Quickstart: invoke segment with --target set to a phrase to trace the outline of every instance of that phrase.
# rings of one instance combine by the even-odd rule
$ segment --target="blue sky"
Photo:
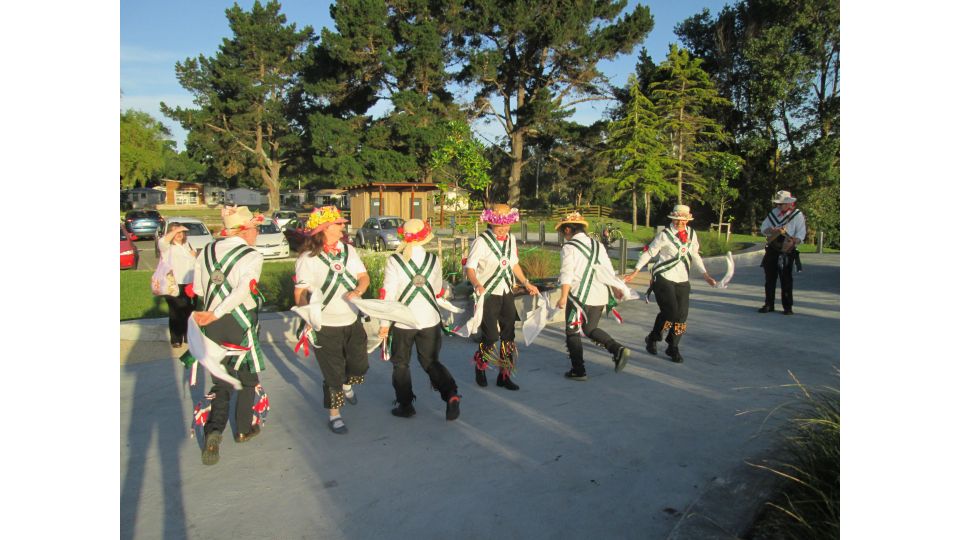
[[[158,108],[161,101],[173,106],[192,107],[191,95],[180,87],[174,72],[175,63],[201,54],[211,56],[215,54],[222,40],[230,35],[224,11],[235,2],[219,0],[122,0],[120,4],[120,58],[121,110],[138,109],[151,114],[170,128],[181,149],[186,135],[179,125],[163,116]],[[670,42],[679,42],[672,30],[677,23],[705,8],[716,14],[728,1],[722,0],[654,0],[646,2],[653,14],[655,25],[644,44],[654,61],[659,63],[665,58]],[[328,9],[332,2],[312,0],[289,0],[281,2],[283,13],[300,28],[310,24],[318,35],[322,27],[333,28]],[[603,62],[599,68],[615,84],[622,85],[635,67],[639,45],[632,54],[623,55],[612,62]],[[580,106],[573,119],[588,124],[600,117],[606,104],[599,102]],[[491,139],[503,133],[495,123],[488,126],[474,126],[480,134]],[[237,2],[248,11],[253,4],[253,0]],[[626,11],[632,10],[638,0],[631,0]]]

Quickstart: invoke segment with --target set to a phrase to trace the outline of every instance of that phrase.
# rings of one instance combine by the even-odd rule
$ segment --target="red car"
[[[127,232],[121,224],[120,229],[120,270],[130,268],[137,269],[139,260],[139,254],[137,249],[133,242],[137,237]]]

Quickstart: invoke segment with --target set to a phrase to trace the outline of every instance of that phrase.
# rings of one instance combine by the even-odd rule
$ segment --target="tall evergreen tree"
[[[672,184],[664,178],[664,168],[667,149],[663,143],[659,117],[654,110],[653,104],[644,94],[638,77],[631,75],[628,80],[629,98],[625,108],[625,113],[622,119],[611,122],[605,152],[610,155],[613,162],[613,175],[608,179],[614,183],[618,197],[629,196],[631,201],[632,231],[637,229],[637,197],[640,192],[644,195],[645,217],[645,226],[650,227],[650,206],[651,198],[664,198],[669,196]]]
[[[315,39],[311,26],[298,31],[296,24],[287,24],[279,2],[271,1],[264,5],[257,0],[248,13],[237,4],[225,11],[233,37],[225,38],[214,57],[189,58],[176,64],[177,77],[181,85],[194,95],[195,109],[171,108],[161,103],[163,113],[180,122],[185,129],[200,132],[212,154],[208,159],[237,174],[249,168],[268,190],[270,210],[279,208],[280,175],[283,168],[301,148],[300,139],[304,129],[296,120],[298,113],[294,110],[299,98],[298,90],[304,51]]]
[[[684,187],[688,187],[688,192],[699,193],[704,189],[704,181],[698,169],[705,164],[710,151],[719,143],[727,141],[729,136],[718,122],[704,113],[708,107],[728,105],[729,101],[720,96],[708,75],[700,66],[702,60],[690,57],[689,52],[671,44],[667,59],[659,66],[663,74],[662,79],[650,85],[651,92],[670,151],[669,156],[666,160],[667,167],[674,175],[678,205],[683,202]]]
[[[474,106],[476,114],[497,120],[509,141],[511,159],[506,202],[512,205],[519,204],[521,171],[528,157],[523,150],[527,138],[545,129],[545,125],[559,121],[573,113],[576,104],[591,100],[610,99],[604,76],[597,69],[598,62],[629,52],[644,39],[653,26],[653,20],[646,6],[639,5],[631,12],[618,19],[626,4],[626,0],[572,0],[568,2],[500,0],[464,0],[462,16],[463,30],[456,36],[457,54],[464,65],[456,80],[475,86]]]

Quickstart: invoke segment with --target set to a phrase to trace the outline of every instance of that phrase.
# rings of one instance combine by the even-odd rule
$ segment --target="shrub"
[[[519,253],[520,265],[525,275],[528,279],[535,280],[558,276],[560,268],[560,252],[543,250],[538,247],[534,247]]]

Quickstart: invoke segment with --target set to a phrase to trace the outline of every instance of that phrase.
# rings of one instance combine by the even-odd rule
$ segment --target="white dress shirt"
[[[478,281],[482,286],[499,268],[505,268],[508,276],[513,277],[513,267],[519,263],[516,238],[508,233],[510,248],[506,257],[501,258],[499,254],[492,252],[486,240],[478,236],[474,241],[469,251],[465,268],[472,268],[476,273]],[[511,284],[502,279],[487,293],[495,295],[501,295],[512,290]],[[492,238],[494,243],[501,247],[503,243],[496,240],[492,232],[488,230],[482,234],[489,234],[488,238]]]
[[[213,249],[218,262],[222,261],[223,257],[237,246],[248,246],[252,252],[241,257],[226,276],[226,281],[233,289],[223,300],[215,296],[206,310],[212,310],[216,317],[220,318],[228,314],[241,305],[249,309],[256,309],[256,302],[250,291],[250,282],[254,280],[259,281],[263,263],[263,256],[239,237],[232,236],[214,242],[205,247],[195,260],[194,273],[194,292],[201,297],[205,295],[210,276],[205,263],[207,249]]]
[[[384,300],[399,301],[399,296],[411,281],[394,257],[390,256],[387,260],[383,279]],[[409,306],[416,317],[422,328],[428,328],[440,323],[441,319],[431,302],[420,293],[416,293]],[[438,259],[429,274],[424,276],[432,287],[435,294],[439,294],[442,289],[442,262]],[[409,269],[411,263],[417,267],[422,265],[427,255],[426,251],[420,246],[414,246],[408,266]],[[410,326],[402,323],[395,323],[398,328],[405,329],[414,329]],[[381,326],[388,326],[390,321],[382,321]],[[428,295],[430,290],[424,287]]]
[[[332,269],[319,259],[326,255],[311,256],[309,252],[302,253],[298,258],[296,264],[296,278],[295,289],[307,289],[311,294],[311,303],[320,303],[325,295],[321,292],[321,288],[329,272],[344,269],[352,275],[355,279],[359,279],[360,274],[366,273],[366,269],[356,249],[350,247],[345,265],[340,258],[332,262]],[[340,284],[329,303],[323,310],[323,326],[337,327],[350,325],[357,321],[359,309],[351,302],[347,302],[343,297],[352,290]],[[346,247],[339,240],[336,245],[341,251],[341,256]],[[329,286],[334,286],[336,275]]]
[[[791,214],[790,210],[785,214],[781,214],[779,208],[774,208],[766,217],[762,223],[760,228],[761,234],[769,228],[777,228],[784,226],[788,235],[798,239],[798,243],[802,243],[805,238],[806,230],[805,217],[799,209],[794,209],[797,215],[790,220],[786,225],[782,225],[783,221],[787,219]]]
[[[158,242],[161,257],[169,263],[172,269],[174,277],[178,284],[185,284],[193,282],[194,269],[196,261],[196,256],[191,253],[191,249],[188,243],[178,244],[173,244],[161,237]]]
[[[647,249],[641,256],[636,265],[636,270],[640,270],[653,258],[659,256],[659,261],[668,261],[677,256],[679,250],[670,237],[672,233],[679,243],[677,236],[677,229],[672,224],[655,236],[652,242],[648,244]],[[699,242],[695,232],[692,228],[686,227],[689,244],[685,249],[689,254],[693,269],[702,274],[707,273],[699,252]],[[681,261],[659,275],[675,283],[681,283],[689,281],[689,273],[686,266]]]
[[[589,263],[587,257],[567,240],[561,250],[560,285],[570,285],[570,295],[576,295]],[[592,282],[589,286],[589,290],[586,298],[578,298],[582,304],[590,306],[604,306],[608,304],[609,293],[607,287],[598,279],[595,273],[591,276]],[[571,239],[578,241],[589,249],[595,241],[582,232],[574,235]],[[607,267],[613,272],[611,263],[605,249],[599,244],[599,264]]]

